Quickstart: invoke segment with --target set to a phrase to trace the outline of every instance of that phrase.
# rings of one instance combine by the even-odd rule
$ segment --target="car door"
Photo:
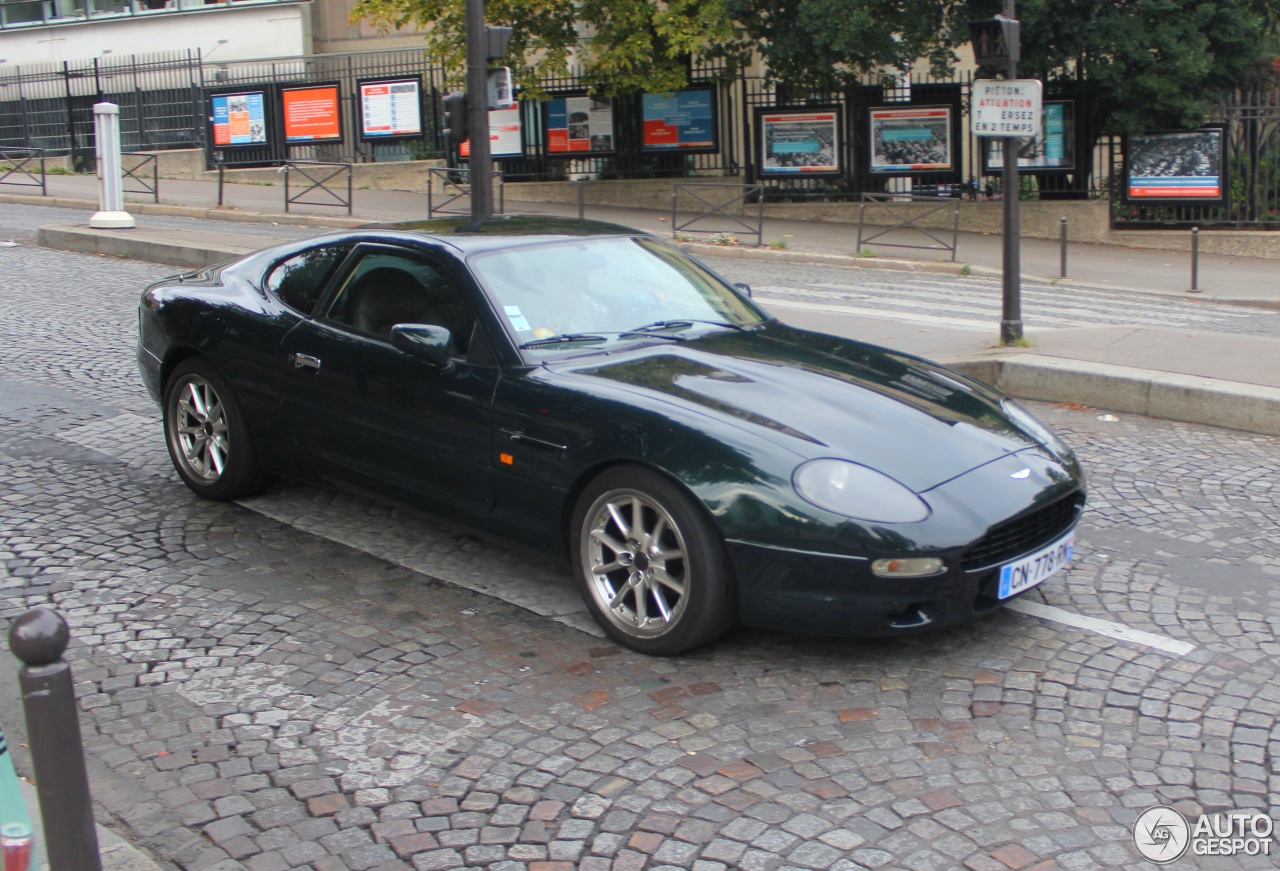
[[[473,513],[492,509],[494,488],[490,459],[492,399],[499,370],[479,348],[487,343],[474,337],[477,317],[439,256],[391,245],[363,244],[357,247],[314,317],[300,323],[286,335],[281,347],[289,370],[284,400],[292,446],[323,474],[410,501],[426,500],[457,506]],[[390,328],[399,323],[421,323],[447,327],[453,338],[449,364],[443,368],[392,346]]]

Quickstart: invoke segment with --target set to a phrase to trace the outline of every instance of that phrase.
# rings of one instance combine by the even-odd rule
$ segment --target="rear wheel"
[[[633,650],[652,655],[676,655],[718,637],[733,624],[732,575],[721,539],[702,506],[677,484],[654,472],[640,467],[619,467],[604,472],[585,490],[573,517],[573,564],[588,608],[612,639]]]
[[[164,400],[164,423],[167,447],[172,461],[179,475],[191,490],[204,498],[217,501],[231,500],[259,492],[272,482],[273,476],[263,472],[258,463],[246,423],[230,387],[208,362],[200,358],[191,358],[178,365],[167,383]]]

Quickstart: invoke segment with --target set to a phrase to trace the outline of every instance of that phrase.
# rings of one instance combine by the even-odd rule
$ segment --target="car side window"
[[[374,250],[363,255],[347,277],[325,312],[326,319],[388,341],[392,327],[403,323],[426,324],[445,327],[450,331],[453,353],[457,356],[466,356],[477,321],[455,281],[426,259],[402,253]]]
[[[264,287],[286,304],[304,314],[311,314],[334,270],[352,250],[352,244],[339,244],[314,248],[294,255],[276,264],[269,270],[264,279]]]

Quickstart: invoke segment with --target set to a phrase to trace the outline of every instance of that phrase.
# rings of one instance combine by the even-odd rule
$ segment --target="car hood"
[[[567,361],[551,367],[572,379],[605,380],[651,396],[655,401],[676,402],[737,429],[748,429],[794,451],[800,458],[835,457],[847,459],[886,473],[916,492],[923,492],[988,462],[1039,445],[1036,436],[1011,419],[1001,406],[1001,394],[965,376],[923,360],[859,342],[790,328],[775,322],[749,332],[712,334],[698,339]]]

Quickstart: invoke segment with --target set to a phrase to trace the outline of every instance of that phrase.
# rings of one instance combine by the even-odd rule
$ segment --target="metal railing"
[[[45,161],[45,150],[37,148],[12,148],[0,147],[0,184],[36,187],[40,188],[41,195],[47,195],[47,181]]]
[[[960,199],[952,197],[934,197],[902,193],[863,193],[859,213],[857,249],[861,251],[865,243],[879,240],[877,244],[887,247],[950,251],[950,260],[955,261],[958,242],[958,229],[960,218]],[[943,212],[948,209],[953,209],[953,222],[950,243],[922,224],[925,219]],[[916,244],[898,241],[887,241],[885,237],[900,230],[917,233],[931,240],[933,244]],[[896,222],[884,228],[884,221],[876,221],[877,232],[869,232],[866,227],[868,206],[879,209],[884,217]],[[926,209],[903,211],[903,208],[919,203],[934,204]]]
[[[285,210],[287,214],[291,204],[304,204],[345,208],[348,215],[353,214],[353,173],[351,164],[344,162],[296,161],[290,160],[283,165],[284,178]],[[295,194],[291,193],[291,178],[295,173],[302,178],[301,190]],[[345,179],[345,198],[340,187],[336,188],[331,183],[336,179]],[[312,193],[321,199],[304,199]]]
[[[150,194],[156,204],[160,202],[159,190],[158,155],[134,152],[121,154],[122,183],[124,192]],[[148,167],[150,169],[149,178],[147,173]]]
[[[762,245],[764,208],[763,186],[758,184],[739,185],[722,183],[678,183],[673,185],[671,225],[673,232],[720,234],[734,235],[744,233],[755,237],[755,247]],[[679,218],[682,203],[696,211],[693,216],[681,223]],[[693,227],[700,222],[716,219],[720,219],[720,227]],[[754,204],[754,223],[748,223],[753,218],[748,213]]]
[[[428,218],[433,218],[439,215],[470,215],[470,168],[429,168],[427,182],[428,208]],[[497,196],[496,214],[503,214],[505,210],[505,195],[503,179],[503,172],[494,170],[492,175],[496,182],[495,188]],[[439,201],[436,192],[437,184],[440,188]],[[465,200],[467,204],[464,209],[460,203]]]

